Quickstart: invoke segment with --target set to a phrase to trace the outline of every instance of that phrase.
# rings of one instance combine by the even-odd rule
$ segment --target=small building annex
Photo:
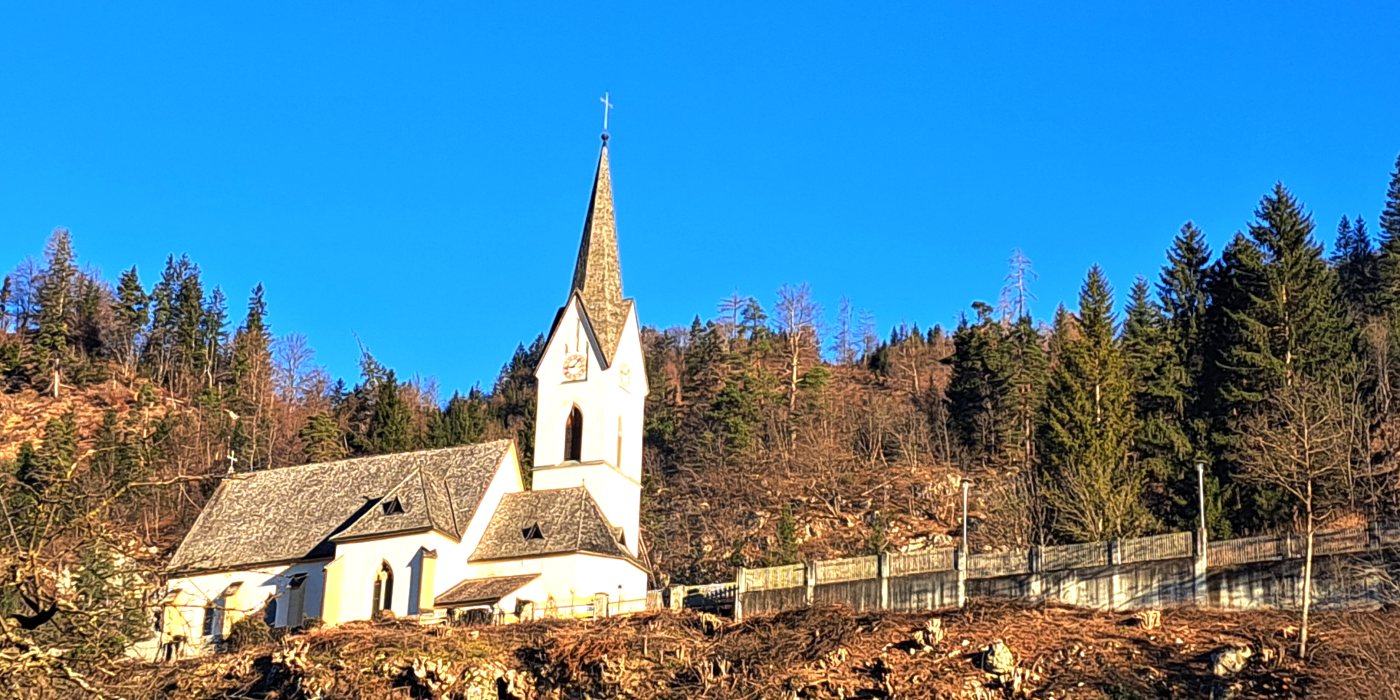
[[[388,615],[437,621],[454,611],[475,610],[500,621],[547,616],[609,615],[645,608],[647,573],[642,563],[639,527],[643,410],[647,388],[635,303],[623,297],[607,146],[604,134],[573,280],[565,303],[555,317],[536,375],[539,387],[531,490],[526,490],[516,445],[511,440],[231,474],[219,485],[172,558],[160,620],[162,646],[167,657],[214,649],[240,617],[259,614],[276,627],[298,628],[313,619],[326,626]]]

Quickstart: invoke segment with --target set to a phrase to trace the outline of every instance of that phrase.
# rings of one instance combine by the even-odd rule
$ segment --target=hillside
[[[659,612],[595,622],[536,623],[504,627],[457,628],[359,624],[258,644],[226,656],[167,665],[128,665],[109,688],[132,697],[541,698],[1000,698],[1181,698],[1394,697],[1400,692],[1400,641],[1394,636],[1395,613],[1324,614],[1317,622],[1318,645],[1306,667],[1284,654],[1293,630],[1288,617],[1275,613],[1220,613],[1189,610],[1164,610],[1159,627],[1145,628],[1133,617],[1062,608],[1029,609],[985,603],[938,615],[890,614],[856,615],[842,609],[816,608],[732,623],[702,615]],[[1238,672],[1216,676],[1213,653],[1230,648],[1250,650]],[[989,660],[985,650],[1000,640],[1008,650]]]

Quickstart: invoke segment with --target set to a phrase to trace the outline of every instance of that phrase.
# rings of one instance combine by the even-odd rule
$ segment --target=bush
[[[261,614],[249,614],[236,621],[231,627],[224,644],[227,651],[237,651],[270,643],[273,638],[273,631]]]

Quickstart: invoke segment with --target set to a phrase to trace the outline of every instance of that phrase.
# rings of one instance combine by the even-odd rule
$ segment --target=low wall
[[[968,598],[1003,598],[1062,603],[1107,610],[1121,610],[1187,605],[1227,608],[1295,608],[1300,606],[1303,539],[1297,535],[1256,537],[1212,542],[1202,547],[1194,533],[1186,532],[1114,541],[1030,548],[962,556],[958,549],[946,548],[823,561],[760,569],[740,569],[736,580],[735,617],[818,604],[844,604],[856,610],[917,610],[959,606]],[[1378,603],[1400,567],[1400,522],[1322,532],[1315,535],[1314,599],[1319,608]]]

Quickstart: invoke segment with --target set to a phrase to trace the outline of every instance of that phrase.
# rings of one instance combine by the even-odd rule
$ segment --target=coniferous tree
[[[951,430],[958,444],[970,458],[984,463],[1001,456],[1007,439],[1009,405],[1007,407],[1008,380],[999,354],[1003,329],[994,317],[994,309],[986,303],[974,302],[973,307],[976,317],[975,324],[963,317],[954,333],[954,352],[951,359],[952,373],[947,390]],[[897,337],[891,346],[905,341]]]
[[[418,444],[413,425],[413,419],[410,408],[401,395],[400,388],[393,371],[389,369],[383,381],[377,384],[374,391],[375,397],[373,411],[370,418],[368,437],[371,454],[384,454],[404,452],[414,449]]]
[[[456,392],[447,403],[444,409],[431,417],[428,430],[428,444],[434,447],[446,447],[473,444],[483,439],[490,421],[489,408],[479,388],[474,386],[465,397]]]
[[[536,337],[529,346],[518,345],[509,362],[504,365],[492,390],[491,403],[492,414],[496,420],[516,442],[523,466],[533,464],[533,448],[538,390],[538,385],[535,372],[544,353],[546,338],[541,334]],[[531,470],[525,469],[524,476],[528,481]]]
[[[298,435],[302,443],[304,460],[309,463],[334,461],[346,457],[347,453],[343,432],[333,416],[325,413],[318,413],[310,416]]]
[[[1362,323],[1377,311],[1376,302],[1380,286],[1379,261],[1366,229],[1364,219],[1358,217],[1354,223],[1344,215],[1340,222],[1331,262],[1336,270],[1340,295],[1356,323]]]
[[[1201,488],[1193,468],[1196,461],[1210,464],[1212,468],[1205,472],[1207,527],[1214,534],[1223,537],[1230,527],[1224,516],[1220,478],[1216,474],[1217,465],[1211,457],[1214,443],[1210,440],[1213,393],[1209,378],[1216,375],[1210,369],[1214,360],[1208,343],[1212,329],[1210,304],[1212,287],[1211,252],[1200,229],[1188,221],[1180,230],[1167,254],[1167,263],[1161,270],[1157,286],[1158,296],[1165,318],[1165,335],[1172,354],[1167,360],[1164,391],[1180,399],[1172,408],[1172,418],[1184,434],[1189,452],[1180,454],[1177,471],[1166,479],[1166,513],[1160,513],[1171,526],[1182,529],[1196,529],[1199,516],[1197,490]]]
[[[1194,501],[1180,492],[1182,483],[1189,484],[1194,471],[1191,467],[1193,452],[1185,423],[1186,387],[1181,380],[1185,373],[1171,338],[1167,320],[1160,306],[1151,298],[1148,282],[1139,276],[1131,290],[1122,333],[1122,345],[1127,374],[1131,388],[1136,427],[1133,437],[1133,457],[1143,468],[1151,486],[1146,493],[1147,505],[1157,519],[1188,530],[1195,522]]]
[[[1121,352],[1116,338],[1111,289],[1100,267],[1092,267],[1081,291],[1076,337],[1067,341],[1046,391],[1046,418],[1041,431],[1040,466],[1050,528],[1061,538],[1082,541],[1113,539],[1142,533],[1150,528],[1150,518],[1141,500],[1143,469],[1129,459],[1133,426],[1131,396]]]
[[[1400,307],[1400,156],[1398,154],[1394,170],[1389,181],[1384,207],[1379,219],[1380,230],[1379,273],[1380,281],[1379,302],[1385,311],[1391,311]]]
[[[1277,185],[1272,193],[1262,199],[1246,240],[1239,235],[1222,257],[1212,304],[1218,308],[1214,327],[1216,403],[1213,407],[1220,467],[1244,460],[1245,420],[1259,412],[1272,394],[1300,378],[1324,379],[1355,371],[1351,358],[1356,357],[1355,331],[1341,303],[1334,271],[1323,260],[1321,247],[1312,239],[1312,221],[1282,185]],[[1237,491],[1233,510],[1236,525],[1252,529],[1278,524],[1285,516],[1281,494],[1256,484]],[[1216,471],[1217,478],[1231,479],[1232,470]]]
[[[1005,403],[1007,452],[1025,466],[1030,466],[1035,460],[1035,433],[1044,399],[1049,362],[1043,339],[1030,316],[1026,314],[1016,319],[1006,331],[1006,336],[1000,344],[998,353],[1006,392]]]
[[[69,340],[74,300],[74,283],[77,275],[69,231],[60,228],[51,236],[46,247],[47,264],[41,276],[35,293],[37,325],[32,342],[34,353],[34,370],[31,381],[44,383],[48,391],[55,397],[59,395],[64,367],[70,360],[71,350]]]
[[[139,335],[145,327],[149,317],[148,307],[149,299],[139,280],[137,270],[134,266],[121,274],[116,291],[114,306],[115,321],[114,326],[116,352],[128,376],[135,372],[139,348]]]

